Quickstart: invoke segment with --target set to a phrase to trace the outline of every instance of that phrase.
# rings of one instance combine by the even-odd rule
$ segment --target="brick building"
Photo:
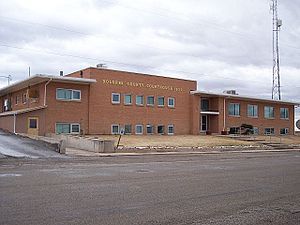
[[[24,80],[0,89],[0,128],[17,133],[29,133],[39,135],[50,133],[116,134],[123,131],[127,134],[184,134],[221,133],[225,131],[233,133],[241,132],[240,125],[245,124],[253,126],[254,134],[294,134],[294,107],[298,104],[290,102],[261,99],[233,94],[219,94],[197,91],[197,85],[196,81],[121,71],[99,68],[88,68],[63,76],[56,76],[36,75]]]

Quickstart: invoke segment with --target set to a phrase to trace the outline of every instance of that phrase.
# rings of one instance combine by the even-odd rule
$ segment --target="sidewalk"
[[[70,156],[91,157],[104,157],[125,156],[137,156],[158,155],[193,155],[210,154],[214,154],[235,153],[252,153],[273,152],[300,152],[300,149],[266,149],[260,150],[262,149],[252,150],[239,150],[219,151],[215,150],[209,151],[191,151],[171,152],[146,152],[136,153],[138,152],[130,153],[126,152],[122,153],[118,152],[119,153],[98,153],[86,151],[78,149],[71,148],[67,148],[66,151],[66,155]]]

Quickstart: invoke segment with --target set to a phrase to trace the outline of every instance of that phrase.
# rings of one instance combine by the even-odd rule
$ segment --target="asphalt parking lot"
[[[190,224],[276,224],[300,224],[300,152],[269,153],[228,153],[209,155],[146,156],[87,158],[40,158],[36,159],[26,158],[21,159],[9,158],[0,158],[0,224],[10,225],[15,224],[81,224]]]

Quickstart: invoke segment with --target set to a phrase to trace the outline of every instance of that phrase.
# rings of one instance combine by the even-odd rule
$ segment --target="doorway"
[[[208,116],[206,115],[202,115],[201,118],[201,131],[207,131],[208,129]]]
[[[38,133],[39,129],[38,122],[38,117],[29,117],[28,120],[28,134],[34,135],[38,135],[39,131]]]

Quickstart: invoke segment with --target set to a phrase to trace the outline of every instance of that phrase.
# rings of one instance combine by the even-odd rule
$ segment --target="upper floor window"
[[[289,112],[288,108],[280,108],[280,118],[283,119],[288,119],[289,117]]]
[[[264,109],[264,117],[267,118],[274,118],[274,107],[269,106],[265,106]]]
[[[173,97],[169,97],[168,100],[168,107],[175,107],[175,98]]]
[[[120,102],[120,94],[118,93],[112,93],[112,103],[115,104],[119,104]]]
[[[147,105],[153,106],[154,104],[154,96],[147,96]]]
[[[132,103],[132,95],[130,94],[125,94],[124,97],[124,104],[129,105],[133,104]]]
[[[159,96],[158,99],[158,104],[157,102],[158,106],[164,106],[165,102],[164,104],[164,97],[163,96]]]
[[[247,111],[248,113],[248,117],[258,117],[258,106],[256,105],[248,105]]]
[[[27,101],[27,93],[23,93],[22,96],[22,102],[24,105]]]
[[[143,95],[137,95],[136,98],[136,105],[143,105],[144,103],[144,99]]]
[[[20,97],[21,96],[17,95],[15,97],[15,103],[16,105],[20,103]]]
[[[230,103],[229,106],[229,115],[234,116],[240,116],[240,104],[238,103]]]
[[[67,89],[60,88],[56,89],[56,99],[61,100],[81,100],[81,91],[79,90]]]
[[[207,99],[201,99],[201,110],[205,111],[209,110],[209,100]]]

